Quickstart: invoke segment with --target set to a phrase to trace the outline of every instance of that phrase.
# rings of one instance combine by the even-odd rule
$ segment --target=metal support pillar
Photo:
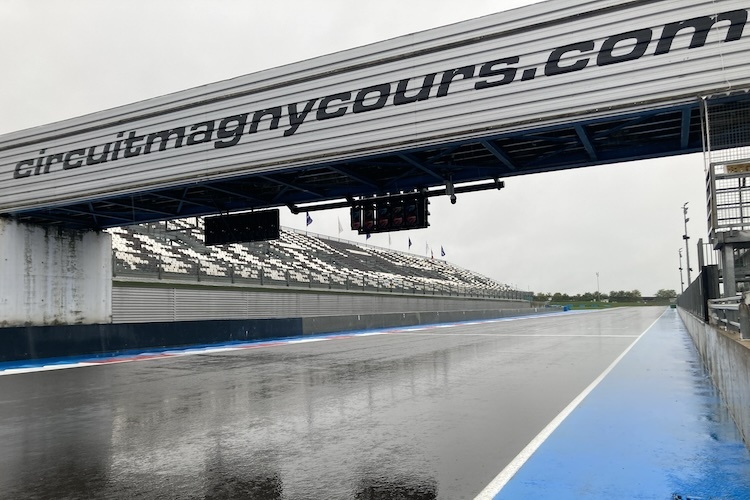
[[[722,270],[724,289],[724,297],[735,297],[737,289],[736,286],[735,274],[734,251],[734,244],[725,244],[721,246]]]

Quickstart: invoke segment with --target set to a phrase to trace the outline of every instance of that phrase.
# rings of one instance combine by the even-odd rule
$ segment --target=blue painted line
[[[471,324],[482,324],[509,321],[513,321],[572,314],[574,312],[537,313],[532,315],[482,320],[471,320],[449,323],[430,324],[411,327],[403,327],[372,329],[314,335],[278,337],[248,341],[236,341],[175,347],[136,349],[111,353],[104,353],[76,356],[37,359],[5,362],[0,362],[0,374],[22,373],[26,370],[31,371],[71,368],[148,359],[157,359],[194,354],[205,354],[225,350],[249,348],[265,345],[277,345],[298,343],[303,341],[308,342],[393,333],[403,333],[434,328],[448,328]]]
[[[675,310],[670,309],[648,330],[632,349],[571,413],[493,498],[497,500],[534,498],[583,499],[621,498],[626,499],[673,499],[677,494],[685,498],[734,500],[750,499],[750,454],[742,442],[735,425],[719,398],[693,344]]]

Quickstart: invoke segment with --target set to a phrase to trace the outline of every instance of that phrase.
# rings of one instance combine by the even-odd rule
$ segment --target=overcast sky
[[[4,73],[0,85],[0,134],[28,128],[418,31],[534,3],[529,0],[409,0],[381,0],[370,4],[348,0],[124,1],[1,0],[0,5],[0,50]],[[683,246],[682,204],[689,202],[692,268],[697,268],[694,242],[706,234],[703,155],[692,155],[508,178],[504,190],[460,195],[455,206],[445,198],[431,198],[429,229],[391,233],[391,248],[407,251],[407,237],[413,241],[412,252],[424,255],[428,244],[438,258],[443,246],[448,261],[526,290],[577,293],[596,290],[598,271],[600,291],[639,289],[645,295],[652,295],[660,288],[680,289],[678,249]],[[309,231],[338,236],[338,221],[347,226],[348,211],[315,212]],[[305,229],[304,214],[294,216],[282,208],[282,225]],[[374,235],[368,243],[388,247],[388,234]],[[341,237],[364,242],[364,237],[345,229]]]

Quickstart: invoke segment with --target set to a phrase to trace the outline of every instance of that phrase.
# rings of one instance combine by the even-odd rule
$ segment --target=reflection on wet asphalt
[[[0,498],[197,498],[423,500],[473,498],[530,440],[621,353],[664,311],[659,308],[637,308],[443,328],[437,327],[402,333],[269,347],[260,349],[0,377]]]

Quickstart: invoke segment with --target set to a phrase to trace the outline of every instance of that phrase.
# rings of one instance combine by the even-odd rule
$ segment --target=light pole
[[[684,291],[683,271],[682,262],[682,248],[678,249],[679,257],[679,267],[680,275],[681,289],[681,293],[685,292]]]
[[[685,242],[686,259],[687,269],[687,275],[688,285],[692,284],[691,283],[691,272],[689,256],[689,237],[687,234],[687,223],[690,219],[687,217],[688,207],[687,208],[688,202],[685,202],[682,208],[683,209],[684,223],[684,233],[683,238]]]
[[[600,296],[599,277],[599,272],[596,272],[597,282],[597,302],[601,301],[600,300]]]

